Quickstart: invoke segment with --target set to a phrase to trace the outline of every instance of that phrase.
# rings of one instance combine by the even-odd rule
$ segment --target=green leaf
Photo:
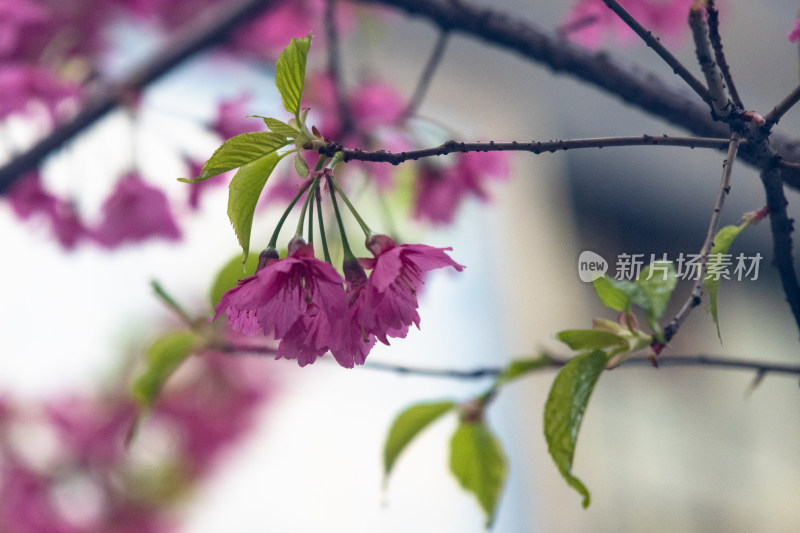
[[[303,39],[294,38],[279,56],[276,66],[276,78],[275,82],[281,96],[284,108],[297,117],[299,112],[305,77],[306,61],[311,42],[311,34]]]
[[[289,140],[282,135],[271,132],[253,132],[238,135],[224,142],[204,165],[199,177],[192,179],[179,178],[179,181],[187,183],[196,183],[234,169],[263,160],[271,155],[279,149],[289,144]]]
[[[592,282],[593,287],[603,304],[617,311],[625,311],[629,309],[630,305],[630,298],[626,292],[614,286],[608,278],[604,277],[599,277]]]
[[[745,219],[742,223],[736,226],[727,226],[720,229],[714,237],[714,244],[708,258],[708,266],[712,268],[722,262],[722,255],[727,254],[730,247],[739,233],[751,223],[749,219]],[[704,279],[705,288],[709,295],[710,301],[708,309],[716,326],[718,335],[721,342],[721,334],[718,317],[718,292],[721,279],[713,279],[713,277]]]
[[[674,266],[671,262],[659,261],[644,268],[635,284],[641,289],[640,297],[635,299],[635,303],[645,310],[648,323],[655,333],[660,331],[658,320],[666,308],[677,282],[677,273]],[[652,277],[650,274],[652,268]]]
[[[263,189],[270,175],[283,156],[275,153],[256,160],[240,168],[229,185],[229,195],[227,213],[243,251],[242,262],[246,262],[250,247],[250,238],[254,214],[257,203]]]
[[[419,433],[439,417],[452,410],[457,405],[452,401],[442,401],[440,402],[417,404],[406,409],[396,417],[389,431],[383,452],[384,470],[385,481],[387,481],[393,467],[399,455],[415,437]]]
[[[166,334],[155,341],[149,348],[146,354],[146,369],[134,382],[132,386],[132,396],[142,410],[151,407],[166,381],[174,372],[200,344],[200,340],[195,333],[188,331],[175,331]]]
[[[583,496],[583,508],[588,507],[590,500],[589,491],[577,477],[573,476],[571,471],[577,438],[582,420],[594,387],[608,360],[607,354],[599,350],[595,350],[571,358],[555,378],[545,405],[544,420],[544,431],[549,451],[555,463],[565,480]]]
[[[224,293],[236,286],[238,281],[254,274],[258,263],[259,254],[250,254],[243,266],[241,259],[241,255],[237,255],[225,264],[219,272],[213,284],[209,294],[212,310],[214,310],[221,299]]]
[[[514,380],[521,376],[539,369],[548,367],[552,364],[553,360],[550,356],[545,353],[541,353],[538,357],[523,359],[512,360],[505,369],[496,377],[496,385],[502,385]]]
[[[499,442],[483,421],[461,422],[451,440],[450,469],[464,489],[475,495],[486,516],[486,528],[491,527],[499,499],[508,471],[507,462]]]
[[[565,330],[557,333],[557,338],[566,344],[572,349],[578,351],[600,349],[616,345],[622,345],[626,344],[626,340],[617,335],[607,331],[589,330]]]
[[[295,138],[299,133],[298,129],[288,124],[277,119],[267,117],[263,117],[263,120],[266,126],[272,131],[278,134],[285,136],[289,138]]]

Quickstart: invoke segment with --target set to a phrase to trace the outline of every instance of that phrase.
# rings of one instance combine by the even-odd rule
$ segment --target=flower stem
[[[284,212],[279,221],[275,229],[267,247],[270,248],[277,248],[277,240],[281,229],[286,219],[298,200],[308,189],[312,182],[313,181],[308,181],[300,189],[295,197]]]
[[[331,198],[341,237],[344,256],[344,261],[356,259],[349,245],[341,215],[338,206],[335,189],[331,186],[330,190]],[[332,178],[329,175],[329,183]]]
[[[324,258],[327,263],[332,264],[324,228],[324,223],[322,214],[321,201],[321,196],[318,187],[315,191],[316,193],[318,220],[319,225],[320,229],[320,236],[323,248]]]
[[[309,205],[312,201],[315,191],[318,186],[319,182],[319,177],[317,176],[312,179],[311,187],[310,185],[308,194],[304,202],[298,222],[295,233],[295,237],[302,237],[302,232],[303,226],[306,216],[306,212]]]
[[[330,174],[329,181],[333,186],[331,193],[333,194],[334,188],[339,193],[350,211],[364,232],[366,237],[372,236],[372,231],[355,209],[354,207],[342,190],[334,177]]]

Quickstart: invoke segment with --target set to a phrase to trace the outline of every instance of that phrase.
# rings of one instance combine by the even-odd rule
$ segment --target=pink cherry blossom
[[[605,35],[609,34],[618,42],[628,44],[634,42],[637,38],[634,32],[601,0],[580,0],[574,5],[563,26],[567,30],[566,34],[568,38],[588,48],[596,49],[600,46]],[[646,28],[667,39],[677,39],[689,28],[687,22],[689,8],[695,0],[620,0],[620,4],[637,20]]]
[[[149,185],[134,174],[129,174],[120,180],[109,198],[107,198],[102,207],[102,219],[93,237],[103,246],[111,248],[127,243],[140,241],[153,237],[161,237],[173,240],[179,239],[181,235],[170,210],[167,199],[162,191]]]
[[[357,296],[353,306],[358,306],[355,315],[355,319],[364,332],[372,334],[383,343],[388,344],[387,336],[404,338],[411,323],[419,327],[420,318],[417,312],[418,305],[417,294],[423,284],[423,274],[428,271],[449,266],[461,272],[464,267],[451,259],[445,252],[452,248],[437,248],[421,244],[397,245],[394,240],[384,235],[377,235],[369,239],[368,247],[375,257],[362,259],[361,264],[366,268],[372,270],[367,281]]]
[[[216,308],[215,318],[224,312],[228,318],[233,331],[252,335],[261,332],[280,341],[276,358],[296,359],[301,367],[311,363],[328,351],[336,326],[347,306],[343,279],[331,265],[315,258],[311,244],[305,244],[300,238],[291,242],[287,258],[268,261],[265,267],[252,276],[241,281],[236,287],[225,294]]]
[[[76,97],[78,93],[78,85],[60,80],[49,70],[42,67],[16,63],[0,63],[0,87],[3,87],[3,96],[0,100],[0,120],[13,113],[25,111],[29,103],[36,101],[44,104],[52,116],[56,116],[58,107],[60,103],[70,98]]]
[[[22,39],[23,34],[37,24],[44,22],[47,18],[47,12],[42,5],[26,0],[0,0],[0,57],[8,57],[13,55]]]
[[[428,167],[421,168],[418,178],[414,214],[415,218],[437,224],[451,223],[459,206],[467,196],[474,196],[483,201],[489,199],[485,187],[485,182],[489,179],[501,180],[507,178],[509,173],[508,155],[501,152],[472,152],[459,155],[455,165],[439,169]]]
[[[11,186],[6,196],[9,200],[12,208],[16,215],[24,220],[37,216],[41,216],[49,221],[53,234],[61,245],[66,249],[72,249],[80,240],[89,234],[80,219],[72,201],[56,197],[45,190],[38,174],[31,174],[18,181]]]

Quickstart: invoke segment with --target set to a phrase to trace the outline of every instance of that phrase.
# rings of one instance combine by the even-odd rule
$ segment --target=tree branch
[[[708,148],[722,150],[730,145],[730,139],[714,138],[682,137],[656,136],[645,135],[637,137],[620,137],[598,138],[521,143],[517,142],[475,142],[471,143],[448,141],[436,147],[396,153],[381,150],[372,152],[355,149],[347,149],[336,143],[329,143],[321,148],[319,152],[331,156],[340,150],[344,155],[344,161],[353,161],[386,162],[396,165],[406,161],[455,153],[502,151],[520,151],[538,154],[546,152],[550,153],[572,149],[651,145],[656,146],[674,146],[696,148]]]
[[[674,73],[679,76],[708,104],[712,104],[712,99],[708,89],[696,78],[687,69],[680,61],[671,54],[651,32],[645,28],[615,0],[603,0],[604,3],[613,11],[652,49],[672,68]]]
[[[689,11],[689,24],[691,28],[695,44],[696,56],[707,83],[711,106],[716,115],[723,118],[728,117],[734,107],[728,97],[723,78],[716,62],[712,57],[712,47],[709,37],[709,27],[703,15],[702,7],[695,5]]]
[[[444,54],[449,35],[448,30],[441,29],[434,47],[416,86],[408,105],[404,113],[404,118],[409,118],[415,114],[422,102],[435,72]]]
[[[765,117],[765,123],[762,129],[768,132],[772,127],[778,123],[781,117],[800,101],[800,84],[782,101],[773,108]]]
[[[659,360],[659,367],[700,366],[714,368],[724,368],[756,371],[760,375],[772,373],[800,375],[800,365],[790,365],[704,355],[690,356],[669,355]],[[374,361],[371,360],[361,368],[390,372],[412,376],[430,377],[452,379],[472,380],[495,377],[505,370],[505,367],[482,367],[468,370],[414,367]],[[244,345],[230,343],[219,346],[214,346],[210,348],[231,355],[274,355],[278,350],[264,345]],[[652,366],[650,359],[646,357],[632,357],[619,367],[634,366]],[[547,368],[559,368],[565,365],[569,358],[550,356]]]
[[[345,95],[341,68],[339,40],[338,31],[336,23],[336,0],[326,0],[325,21],[325,26],[327,39],[328,55],[328,68],[329,74],[333,82],[333,87],[341,128],[340,128],[342,136],[345,136],[352,132],[355,126],[352,114]]]
[[[111,111],[129,100],[131,95],[135,94],[195,54],[212,46],[223,43],[237,27],[248,22],[268,8],[276,4],[281,0],[242,0],[234,3],[226,3],[218,9],[206,10],[180,30],[174,36],[153,58],[132,72],[122,80],[88,100],[74,117],[56,128],[33,146],[0,168],[0,194],[4,193],[12,183],[37,167],[44,158]]]
[[[723,49],[719,27],[719,12],[715,4],[715,0],[707,0],[706,10],[710,41],[713,49],[715,58],[732,99],[733,103],[740,108],[744,107],[733,80],[730,71]]]
[[[792,375],[800,375],[800,365],[789,365],[778,363],[766,363],[750,360],[744,360],[704,355],[695,356],[666,356],[659,360],[659,368],[666,367],[694,367],[723,368],[750,371],[755,371],[757,375],[762,376],[770,373]],[[369,361],[363,368],[396,373],[404,375],[464,380],[474,380],[495,377],[504,371],[505,367],[484,367],[467,370],[439,369],[414,367]],[[649,357],[632,357],[614,369],[629,367],[643,366],[652,367]],[[564,366],[570,358],[550,358],[550,363],[545,368],[557,369]]]
[[[627,103],[702,137],[729,137],[731,131],[725,124],[714,121],[705,103],[695,96],[666,85],[654,74],[620,65],[608,52],[595,53],[553,36],[519,17],[472,5],[462,0],[361,0],[362,2],[388,5],[426,19],[441,28],[460,32],[516,53],[534,62],[545,65],[555,72],[569,74],[621,99]],[[786,160],[800,163],[800,142],[774,132],[770,137],[771,146]],[[741,160],[759,169],[766,165],[763,152],[752,145],[743,144],[739,155]],[[785,184],[800,190],[800,168],[783,171]]]
[[[706,237],[700,251],[700,274],[694,285],[689,297],[670,323],[664,330],[664,338],[666,342],[670,341],[691,311],[700,305],[702,297],[709,254],[712,249],[715,237],[719,228],[721,212],[725,199],[729,193],[731,173],[738,149],[740,138],[739,134],[735,133],[730,137],[728,155],[723,163],[723,171],[719,190],[708,228]]]
[[[761,172],[761,177],[770,214],[770,223],[773,240],[774,256],[774,263],[778,270],[786,298],[789,304],[797,326],[800,328],[800,286],[795,272],[792,248],[793,219],[788,217],[786,207],[788,203],[784,194],[780,168],[774,167]]]

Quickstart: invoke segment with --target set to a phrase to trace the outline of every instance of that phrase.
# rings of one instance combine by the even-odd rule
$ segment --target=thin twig
[[[762,172],[761,177],[766,195],[767,205],[769,209],[774,252],[774,263],[778,270],[786,298],[789,304],[797,326],[800,328],[800,286],[796,275],[792,250],[792,243],[793,219],[788,217],[786,208],[788,203],[784,193],[780,168],[772,168]]]
[[[715,0],[707,0],[706,8],[709,31],[709,36],[714,53],[715,59],[724,79],[733,102],[737,107],[742,108],[744,107],[731,75],[730,68],[727,62],[723,49],[721,37],[719,30],[719,12],[715,4]]]
[[[603,0],[604,3],[613,11],[651,48],[672,68],[674,73],[681,77],[703,100],[710,104],[711,102],[711,97],[707,88],[695,77],[691,74],[685,66],[662,45],[658,38],[653,35],[652,32],[646,29],[615,0]]]
[[[189,314],[172,296],[168,294],[158,281],[154,280],[151,280],[151,286],[155,293],[164,303],[168,307],[174,311],[181,319],[185,324],[191,327],[194,325],[194,319]]]
[[[754,371],[761,376],[771,373],[794,375],[800,375],[800,365],[789,365],[778,363],[765,363],[754,361],[703,355],[691,356],[676,356],[670,355],[659,359],[659,367],[677,367],[696,366],[714,368],[724,368]],[[436,369],[414,367],[369,361],[363,368],[397,373],[404,375],[452,379],[473,380],[495,377],[506,369],[501,367],[485,367],[468,370]],[[639,366],[653,367],[649,358],[637,356],[629,359],[615,369]],[[549,365],[540,368],[557,369],[564,366],[568,360],[567,358],[551,358]]]
[[[396,165],[406,161],[455,153],[502,151],[519,151],[537,154],[546,152],[550,153],[572,149],[652,145],[653,146],[671,146],[697,148],[708,148],[722,150],[730,146],[730,139],[713,138],[656,136],[645,135],[636,137],[618,137],[547,141],[522,143],[518,142],[475,142],[469,143],[453,141],[448,141],[438,146],[430,148],[396,153],[381,150],[372,152],[355,149],[346,149],[335,143],[330,143],[320,148],[320,152],[330,156],[339,151],[344,152],[344,162],[353,160],[375,162],[386,162]]]
[[[341,126],[340,133],[343,137],[352,132],[355,126],[353,116],[345,94],[342,71],[341,66],[338,30],[336,22],[336,0],[326,0],[325,21],[325,27],[327,40],[328,56],[328,71],[333,83],[334,94]]]
[[[448,40],[449,32],[445,29],[440,29],[439,35],[429,58],[414,90],[413,95],[403,115],[406,119],[414,115],[421,104],[424,98],[434,74],[444,54]]]
[[[751,370],[763,375],[770,373],[800,375],[800,365],[790,365],[704,355],[691,356],[669,355],[659,360],[659,367],[670,367],[693,366],[747,370]],[[483,367],[466,370],[438,368],[424,368],[373,361],[369,361],[362,368],[413,376],[466,380],[475,380],[495,377],[504,371],[506,367]],[[275,355],[276,349],[268,347],[231,344],[217,348],[230,355]],[[638,366],[652,366],[650,358],[638,356],[629,359],[618,368]],[[556,369],[564,366],[570,358],[564,357],[550,357],[548,365],[540,368]]]
[[[778,123],[781,117],[800,101],[800,84],[793,91],[770,111],[765,117],[765,123],[761,130],[768,132],[772,127]]]
[[[689,16],[689,22],[693,36],[697,58],[706,80],[713,110],[717,116],[724,118],[730,115],[733,107],[728,97],[723,78],[716,62],[712,57],[711,43],[709,37],[709,27],[703,15],[702,9],[697,5],[690,7]]]
[[[700,252],[700,274],[692,289],[689,297],[670,323],[664,330],[664,338],[666,342],[670,341],[691,311],[700,305],[704,288],[706,269],[709,254],[713,246],[715,236],[719,228],[721,212],[724,202],[730,191],[730,180],[733,166],[738,149],[740,138],[739,133],[733,133],[729,142],[729,148],[726,159],[723,163],[723,171],[720,186],[705,239]]]

